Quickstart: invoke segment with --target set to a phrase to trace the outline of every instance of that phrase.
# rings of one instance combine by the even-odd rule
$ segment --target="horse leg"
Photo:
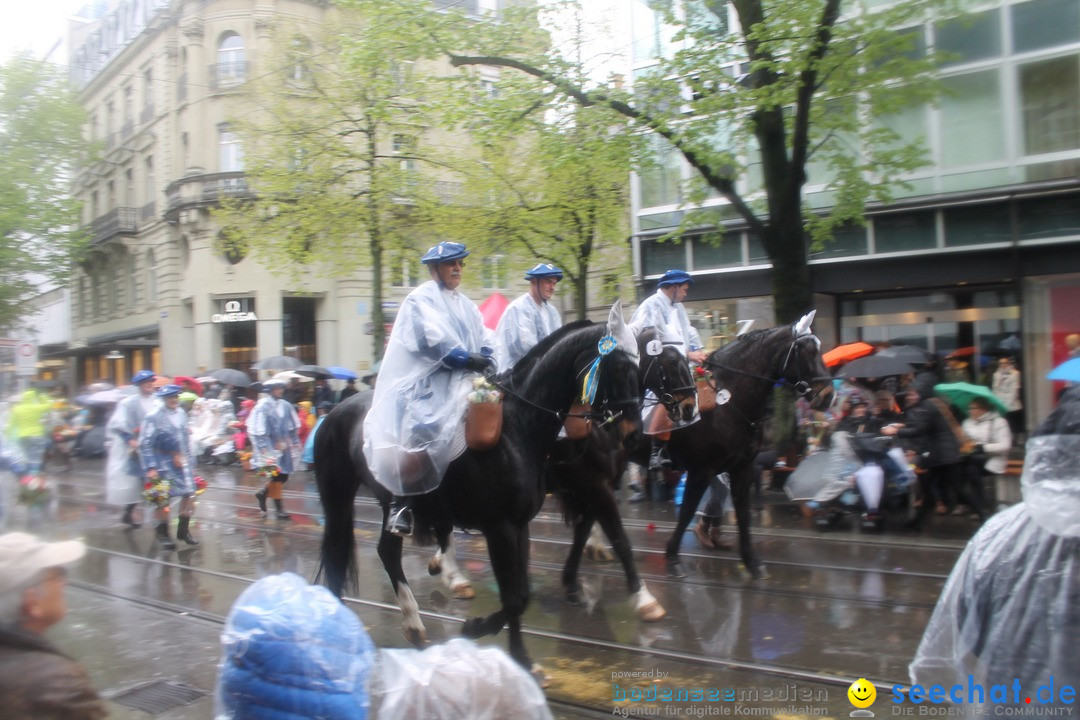
[[[605,485],[594,494],[594,506],[599,523],[610,541],[616,555],[620,560],[627,578],[628,589],[632,596],[636,613],[641,620],[648,622],[658,621],[666,616],[666,611],[649,591],[641,580],[632,556],[632,549],[621,520],[613,490],[609,486]]]
[[[763,565],[756,555],[752,547],[750,530],[751,518],[751,503],[752,479],[749,464],[729,472],[732,498],[736,516],[739,538],[739,549],[745,569],[753,579],[766,579],[768,575]]]
[[[475,598],[475,592],[468,579],[460,569],[456,561],[455,547],[451,527],[445,529],[441,528],[436,532],[440,548],[429,562],[428,571],[431,576],[442,574],[442,579],[455,599],[471,599]]]
[[[422,647],[426,642],[426,630],[420,617],[417,603],[402,569],[401,560],[403,541],[402,537],[382,531],[378,545],[378,554],[390,579],[403,616],[403,631],[407,640],[416,647]]]
[[[602,562],[609,562],[615,559],[615,555],[607,547],[604,540],[604,536],[599,528],[594,523],[585,543],[584,551],[584,555],[591,560]]]
[[[594,519],[591,514],[575,514],[575,520],[573,526],[573,539],[570,551],[564,566],[562,577],[562,582],[567,602],[573,605],[579,605],[583,603],[582,591],[578,578],[578,573],[584,547],[594,525]]]
[[[708,484],[708,477],[703,470],[688,471],[686,485],[684,490],[683,499],[676,527],[666,546],[666,557],[668,574],[674,577],[685,577],[686,573],[679,558],[679,549],[684,533],[694,518],[697,508]]]

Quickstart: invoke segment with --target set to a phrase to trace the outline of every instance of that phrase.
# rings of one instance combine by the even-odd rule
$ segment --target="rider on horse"
[[[391,332],[371,407],[364,421],[364,454],[374,478],[395,496],[388,513],[386,530],[392,534],[411,535],[412,515],[408,497],[426,493],[438,487],[449,463],[464,451],[464,410],[472,382],[467,373],[494,373],[491,336],[475,303],[458,291],[465,259],[469,254],[463,244],[445,241],[431,248],[420,260],[428,267],[432,279],[413,290],[402,303]]]
[[[562,325],[560,314],[550,301],[554,294],[557,284],[563,277],[563,272],[551,263],[540,263],[525,273],[525,279],[530,281],[530,289],[507,306],[495,331],[495,357],[500,373],[510,368],[538,343]]]
[[[672,345],[691,361],[695,363],[702,363],[707,357],[699,333],[690,323],[683,304],[693,280],[689,273],[680,269],[668,269],[659,280],[656,293],[643,301],[634,312],[629,324],[635,335],[639,335],[646,327],[656,327],[657,336],[666,345]],[[666,449],[667,441],[654,438],[649,470],[658,470],[671,465]]]

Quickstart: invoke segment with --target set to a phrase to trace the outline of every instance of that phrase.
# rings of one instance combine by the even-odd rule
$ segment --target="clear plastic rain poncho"
[[[1080,390],[1071,390],[1028,442],[1022,481],[1023,502],[992,517],[972,539],[949,577],[910,668],[911,681],[927,687],[938,684],[948,688],[958,683],[968,688],[969,678],[987,688],[1021,682],[1020,706],[1028,696],[1035,702],[1039,686],[1053,686],[1059,690],[1066,684],[1080,690],[1080,524]],[[1010,688],[1007,703],[1015,703]]]
[[[316,718],[327,720],[363,720],[368,717],[369,701],[367,680],[376,656],[374,646],[358,617],[324,587],[310,585],[298,575],[287,573],[262,578],[242,593],[229,612],[222,636],[222,654],[215,700],[215,720],[296,720]]]
[[[550,720],[552,716],[542,690],[532,677],[505,652],[494,646],[482,647],[467,639],[456,638],[424,650],[380,650],[378,667],[372,681],[372,697],[380,700],[377,720],[507,720]]]
[[[527,352],[562,325],[561,317],[557,309],[548,302],[537,304],[530,294],[526,293],[516,299],[507,306],[495,330],[494,355],[499,373],[507,370],[520,360]]]
[[[364,421],[364,453],[374,478],[389,491],[398,496],[426,493],[438,486],[449,464],[465,450],[464,425],[467,393],[472,389],[472,375],[463,369],[452,369],[442,362],[455,348],[476,354],[493,343],[476,304],[459,292],[442,289],[434,280],[419,286],[406,297],[399,309],[383,360],[371,408]]]
[[[124,505],[142,502],[143,473],[136,448],[133,452],[128,440],[137,439],[143,419],[157,406],[161,404],[159,399],[153,396],[145,396],[138,393],[121,399],[107,422],[108,442],[108,457],[106,465],[106,501],[113,505]]]

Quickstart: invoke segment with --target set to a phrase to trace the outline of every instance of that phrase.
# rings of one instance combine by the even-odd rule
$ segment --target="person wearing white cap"
[[[133,517],[133,512],[142,499],[143,474],[138,455],[138,436],[143,419],[160,401],[154,397],[153,381],[155,376],[152,370],[141,370],[132,377],[131,384],[138,388],[138,392],[121,400],[117,405],[107,424],[107,430],[110,441],[106,466],[106,501],[111,505],[124,505],[125,509],[121,519],[122,523],[133,529],[141,526]]]
[[[64,594],[65,566],[85,555],[85,546],[81,541],[45,542],[34,536],[17,532],[0,535],[0,715],[7,720],[96,720],[108,716],[106,706],[92,686],[85,670],[78,662],[64,654],[43,636],[43,632],[65,618],[67,610]]]
[[[499,372],[507,370],[520,360],[527,352],[562,325],[560,314],[550,301],[554,295],[557,283],[563,278],[563,271],[549,263],[540,263],[525,273],[525,279],[530,281],[530,289],[507,306],[495,330],[495,358]]]
[[[292,404],[283,398],[286,388],[284,380],[269,380],[262,383],[263,393],[247,419],[247,431],[251,440],[252,454],[249,465],[257,470],[275,468],[278,474],[270,476],[265,486],[255,493],[260,510],[264,515],[267,511],[266,501],[269,497],[275,502],[276,515],[279,520],[289,520],[290,516],[283,507],[283,486],[293,471],[301,449],[299,437],[299,418]]]
[[[198,541],[190,533],[189,524],[195,508],[194,498],[196,489],[194,476],[195,458],[187,414],[180,406],[181,387],[170,383],[154,393],[164,402],[144,418],[140,434],[139,445],[140,459],[147,479],[154,483],[164,478],[169,484],[168,496],[156,509],[156,536],[165,549],[174,549],[176,545],[169,536],[168,521],[171,501],[175,498],[180,497],[177,539],[185,541],[189,545],[197,545]]]

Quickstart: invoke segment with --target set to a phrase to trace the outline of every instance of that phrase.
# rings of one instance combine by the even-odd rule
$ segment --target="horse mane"
[[[572,332],[582,328],[594,325],[593,321],[587,320],[577,320],[566,324],[553,332],[528,351],[517,363],[506,371],[506,376],[515,382],[521,381],[530,371],[538,359],[544,355],[561,340]]]

